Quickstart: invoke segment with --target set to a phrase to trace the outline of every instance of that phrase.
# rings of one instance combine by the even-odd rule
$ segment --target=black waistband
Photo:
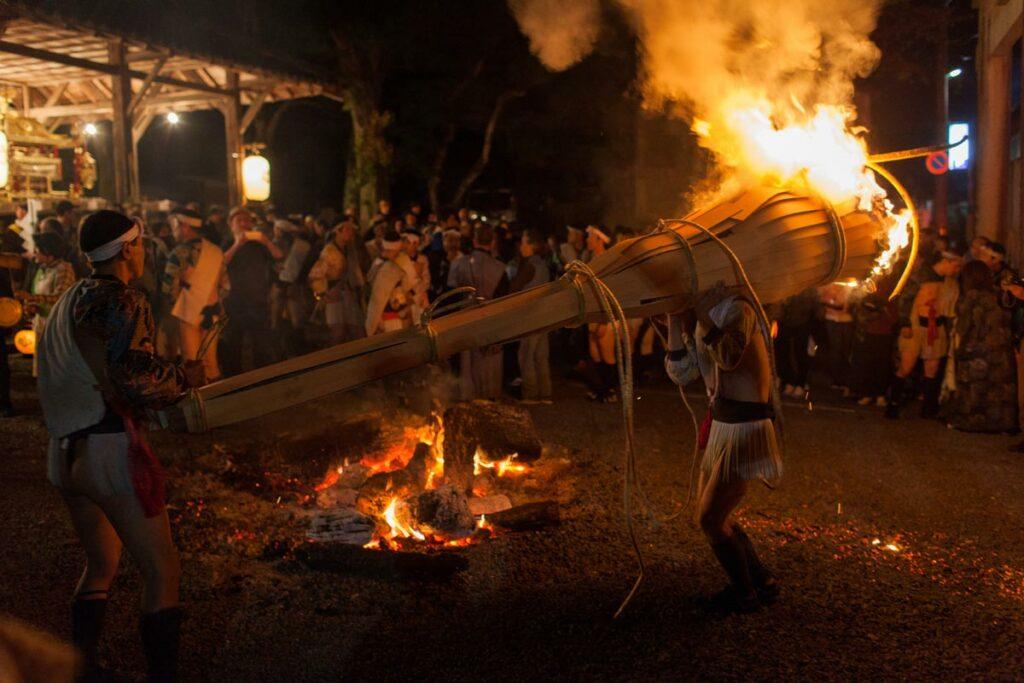
[[[937,316],[935,319],[937,325],[946,326],[949,322],[949,318],[946,316]],[[928,327],[930,318],[926,316],[919,316],[918,319],[919,325],[922,327]]]
[[[711,409],[712,417],[715,421],[732,424],[756,421],[775,418],[773,406],[770,402],[766,403],[740,401],[719,397],[714,400]]]

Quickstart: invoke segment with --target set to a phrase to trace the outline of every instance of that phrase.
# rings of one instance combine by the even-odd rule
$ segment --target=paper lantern
[[[248,156],[243,160],[242,167],[243,188],[245,197],[248,201],[266,201],[270,195],[270,164],[266,158],[257,153]]]
[[[34,331],[30,329],[18,330],[14,337],[14,343],[16,350],[20,353],[27,355],[34,355],[36,344],[36,337]]]

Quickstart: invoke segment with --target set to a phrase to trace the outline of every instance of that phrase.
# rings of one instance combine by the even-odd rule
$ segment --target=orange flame
[[[502,460],[496,461],[489,461],[479,447],[474,454],[474,475],[479,475],[488,469],[493,470],[497,477],[513,476],[523,474],[528,471],[528,467],[520,463],[514,462],[518,457],[518,453],[515,453]]]

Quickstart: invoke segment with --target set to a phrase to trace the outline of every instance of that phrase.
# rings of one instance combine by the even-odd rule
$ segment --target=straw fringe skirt
[[[712,421],[710,431],[701,466],[705,477],[710,477],[716,470],[720,470],[720,481],[765,479],[770,481],[782,478],[783,466],[772,419],[766,419],[740,423],[727,423]]]

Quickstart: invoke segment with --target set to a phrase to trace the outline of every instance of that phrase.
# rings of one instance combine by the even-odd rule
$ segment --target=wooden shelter
[[[165,113],[215,109],[222,112],[225,124],[228,200],[233,206],[242,200],[241,167],[244,135],[265,103],[320,95],[340,99],[328,91],[329,77],[314,66],[284,59],[267,59],[265,51],[255,48],[239,57],[212,40],[201,55],[188,46],[170,45],[121,27],[91,23],[69,13],[45,12],[16,2],[0,6],[0,87],[21,115],[34,118],[52,131],[62,124],[80,125],[94,120],[111,120],[113,133],[114,201],[121,203],[140,198],[137,144],[154,118]]]

